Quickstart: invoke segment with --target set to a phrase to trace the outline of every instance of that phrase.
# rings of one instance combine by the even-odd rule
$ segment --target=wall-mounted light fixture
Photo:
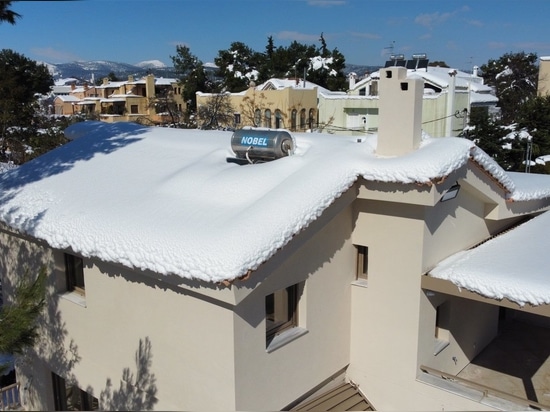
[[[443,195],[440,200],[440,202],[444,202],[453,199],[457,196],[460,189],[460,186],[457,181],[456,183],[447,190]]]

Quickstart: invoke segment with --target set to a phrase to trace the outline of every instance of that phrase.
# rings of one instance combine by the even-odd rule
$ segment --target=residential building
[[[380,111],[378,135],[358,137],[293,132],[290,155],[266,162],[238,163],[230,132],[149,128],[130,123],[81,122],[66,130],[72,142],[0,176],[0,271],[6,302],[19,275],[46,265],[49,271],[48,306],[40,322],[41,340],[15,362],[26,409],[197,410],[276,410],[298,408],[318,393],[346,383],[378,410],[485,410],[524,409],[531,405],[548,404],[539,390],[537,399],[508,396],[471,379],[466,387],[457,377],[497,336],[502,311],[528,317],[532,311],[548,321],[550,290],[544,262],[517,273],[517,265],[534,256],[514,256],[514,245],[528,248],[545,260],[539,233],[549,226],[550,176],[506,172],[472,142],[461,138],[427,138],[422,132],[424,80],[401,67],[381,68],[379,79]],[[265,143],[251,130],[250,145]],[[523,364],[528,373],[536,374],[532,364]]]
[[[345,92],[333,92],[307,81],[296,79],[272,79],[258,86],[253,85],[241,93],[231,93],[230,97],[235,113],[235,121],[228,127],[260,126],[277,129],[284,128],[294,131],[315,130],[340,135],[363,136],[377,131],[379,124],[379,98],[378,89],[380,70],[367,75],[357,83],[355,74],[350,74],[349,90]],[[472,110],[488,110],[495,107],[498,100],[492,93],[492,89],[484,84],[475,66],[472,74],[452,69],[437,67],[428,67],[427,63],[420,68],[408,68],[409,75],[421,77],[424,82],[422,120],[422,128],[424,132],[433,137],[459,136],[467,124]],[[197,105],[205,104],[212,94],[197,92]],[[399,62],[391,62],[395,67],[399,67]],[[403,60],[403,65],[408,62]]]
[[[310,82],[297,79],[270,79],[269,81],[257,86],[253,84],[246,90],[242,92],[229,94],[231,104],[235,111],[234,123],[226,126],[237,128],[249,126],[263,127],[277,129],[283,128],[293,131],[301,131],[310,130],[317,127],[317,99],[319,86]],[[214,95],[210,93],[197,92],[197,106],[207,105]]]
[[[148,124],[162,124],[178,122],[186,106],[181,93],[181,87],[177,79],[155,78],[152,74],[141,79],[135,80],[133,76],[129,76],[127,81],[111,81],[107,78],[103,79],[103,83],[98,86],[90,86],[86,84],[79,87],[73,84],[69,95],[59,95],[54,99],[55,115],[66,115],[83,114],[89,116],[95,116],[106,123],[136,121]]]
[[[407,65],[409,75],[421,77],[424,81],[422,120],[422,129],[432,137],[439,137],[458,136],[467,124],[470,113],[474,110],[486,110],[497,105],[498,100],[492,93],[491,88],[483,84],[483,80],[475,66],[472,74],[453,69],[423,65],[420,69],[411,65],[409,61],[401,60],[402,67]],[[378,127],[379,103],[378,95],[380,76],[380,70],[371,73],[357,83],[351,77],[348,95],[344,96],[322,93],[319,100],[319,117],[321,123],[330,123],[324,119],[334,118],[332,131],[330,127],[326,131],[337,133],[345,133],[349,131],[359,134],[376,131]],[[387,67],[393,66],[400,67],[400,61],[390,62]]]

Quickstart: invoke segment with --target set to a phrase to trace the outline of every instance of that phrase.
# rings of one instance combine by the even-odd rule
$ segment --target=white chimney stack
[[[378,131],[377,154],[385,156],[399,156],[415,150],[420,146],[422,133],[421,125],[422,121],[422,111],[424,82],[418,75],[407,79],[407,69],[403,67],[389,67],[380,69],[379,92],[379,122]]]
[[[356,73],[352,72],[350,72],[348,76],[349,82],[349,90],[351,90],[355,87],[356,81],[357,76]]]

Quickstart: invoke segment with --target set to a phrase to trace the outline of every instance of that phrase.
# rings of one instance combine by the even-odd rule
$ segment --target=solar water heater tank
[[[232,136],[231,141],[231,147],[237,159],[241,159],[246,160],[250,163],[256,163],[269,161],[292,155],[295,148],[295,142],[293,137],[288,130],[282,129],[243,128],[235,131]]]

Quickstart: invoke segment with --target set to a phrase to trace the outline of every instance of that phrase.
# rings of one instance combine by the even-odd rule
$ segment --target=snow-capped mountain
[[[92,77],[97,80],[107,76],[111,73],[122,80],[131,75],[138,77],[151,73],[159,77],[176,77],[173,67],[169,67],[158,60],[150,60],[134,64],[106,61],[78,61],[56,64],[44,63],[48,68],[54,79],[67,78],[74,78],[84,80],[90,80]]]
[[[147,61],[143,61],[135,64],[135,66],[146,69],[163,69],[167,68],[166,64],[158,60],[149,60]]]

